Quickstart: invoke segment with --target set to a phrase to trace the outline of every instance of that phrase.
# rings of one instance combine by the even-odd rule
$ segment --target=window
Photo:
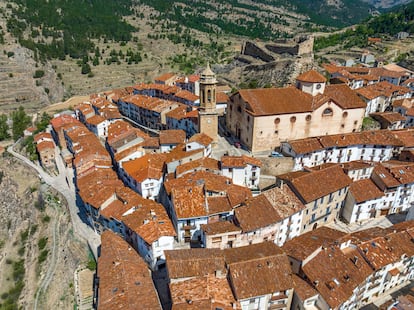
[[[237,110],[240,114],[241,112],[241,107],[239,106],[238,105]]]
[[[321,84],[317,84],[316,86],[316,90],[317,88],[318,90],[322,87]]]
[[[277,125],[280,123],[280,118],[276,118],[274,121],[274,124]]]
[[[294,116],[293,115],[290,119],[291,124],[292,123],[295,123],[296,121],[296,117]]]
[[[305,121],[311,121],[312,117],[310,114],[308,115],[307,115],[305,119],[307,120]]]
[[[323,112],[323,116],[332,116],[333,114],[333,110],[330,108],[326,108]]]
[[[248,114],[247,118],[247,121],[250,122],[250,116]]]
[[[348,116],[348,112],[344,111],[346,112],[343,112],[342,117],[346,118]]]

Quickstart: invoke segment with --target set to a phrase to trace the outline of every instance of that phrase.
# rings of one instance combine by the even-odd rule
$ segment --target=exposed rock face
[[[15,47],[9,47],[6,49],[9,54],[0,53],[0,90],[0,110],[3,112],[9,112],[22,104],[27,111],[35,111],[42,107],[54,102],[62,100],[63,94],[63,87],[61,83],[57,78],[55,73],[50,64],[36,66],[36,62],[32,57],[32,51],[16,45]],[[33,76],[36,70],[42,70],[45,74],[40,78],[34,79]]]
[[[392,7],[409,3],[412,0],[362,0],[372,5],[377,8],[382,9],[392,8]]]

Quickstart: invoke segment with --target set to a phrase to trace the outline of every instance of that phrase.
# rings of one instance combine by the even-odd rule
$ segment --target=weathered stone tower
[[[199,120],[199,132],[206,134],[212,138],[215,143],[218,139],[218,114],[216,108],[216,87],[217,81],[214,73],[210,68],[208,63],[206,69],[201,73],[200,80],[200,97]]]

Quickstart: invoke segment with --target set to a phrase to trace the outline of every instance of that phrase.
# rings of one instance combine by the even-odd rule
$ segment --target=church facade
[[[296,87],[292,86],[283,88],[251,89],[240,90],[232,96],[227,110],[226,121],[227,129],[254,153],[257,152],[270,151],[280,146],[280,142],[315,136],[355,132],[361,130],[366,104],[346,85],[326,85],[326,78],[312,69],[297,77]]]

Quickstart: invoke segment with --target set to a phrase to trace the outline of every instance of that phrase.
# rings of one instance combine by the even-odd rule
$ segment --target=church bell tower
[[[199,120],[199,132],[206,134],[212,138],[215,143],[218,139],[218,114],[216,108],[216,88],[217,82],[216,77],[214,73],[210,68],[208,63],[207,66],[201,74],[200,79],[200,95]]]

